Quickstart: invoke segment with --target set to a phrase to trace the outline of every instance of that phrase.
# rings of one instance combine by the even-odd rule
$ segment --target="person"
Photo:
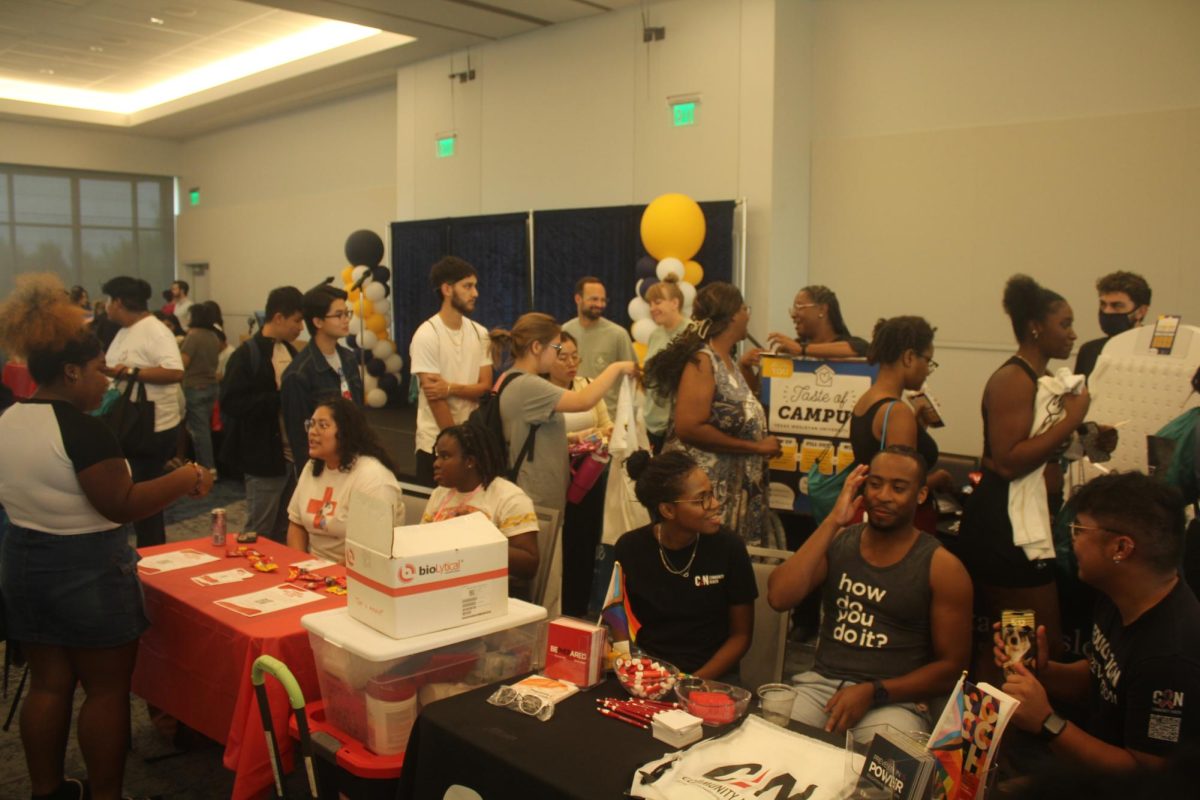
[[[229,422],[222,451],[223,458],[243,469],[246,503],[246,529],[280,542],[285,541],[288,527],[287,505],[295,486],[296,460],[285,432],[279,390],[284,372],[297,354],[293,344],[304,327],[303,296],[295,286],[283,286],[270,291],[266,302],[263,327],[231,355],[221,383],[220,401],[223,413]]]
[[[929,470],[927,485],[929,492],[917,515],[917,526],[928,533],[936,533],[936,513],[931,496],[934,491],[952,492],[955,488],[953,479],[946,470],[933,470],[940,454],[937,443],[927,431],[923,422],[902,399],[903,391],[919,391],[938,365],[933,359],[934,329],[922,317],[902,316],[877,322],[867,354],[868,363],[879,364],[878,373],[867,392],[860,396],[853,410],[849,425],[849,436],[856,464],[867,464],[884,445],[903,445],[919,451]]]
[[[979,631],[984,633],[977,642],[974,667],[983,679],[996,684],[1001,676],[991,668],[990,639],[985,633],[1004,609],[1032,609],[1051,633],[1052,657],[1062,649],[1060,614],[1052,558],[1030,560],[1022,546],[1014,544],[1014,526],[1009,514],[1009,487],[1015,481],[1045,466],[1045,480],[1061,493],[1061,473],[1056,462],[1058,453],[1085,417],[1090,400],[1085,386],[1080,394],[1065,394],[1061,401],[1062,412],[1055,422],[1033,434],[1037,386],[1051,358],[1069,358],[1075,338],[1072,307],[1058,294],[1042,287],[1028,276],[1015,275],[1006,284],[1003,302],[1018,343],[1018,350],[987,380],[981,404],[984,436],[981,481],[966,503],[956,547],[975,583]]]
[[[203,303],[210,311],[214,321],[212,327],[220,343],[220,350],[216,370],[216,378],[219,383],[235,348],[229,343],[225,328],[225,323],[220,305],[216,301],[210,300]]]
[[[694,325],[646,364],[646,385],[663,402],[674,403],[675,411],[662,452],[684,451],[703,468],[712,482],[722,510],[723,524],[738,533],[748,544],[765,544],[768,529],[767,460],[781,452],[778,438],[767,433],[766,415],[745,375],[757,350],[752,350],[735,365],[732,348],[746,336],[750,313],[738,288],[720,281],[708,284],[698,292],[694,302]]]
[[[165,463],[174,456],[182,416],[178,385],[184,377],[184,367],[178,346],[172,333],[147,310],[147,303],[151,295],[150,284],[138,278],[118,276],[105,283],[102,290],[109,298],[107,316],[121,326],[107,350],[105,374],[114,379],[119,390],[125,390],[128,380],[145,384],[146,398],[155,404],[154,449],[150,454],[128,458],[133,478],[136,483],[161,476]],[[164,517],[160,511],[134,522],[139,548],[166,542]]]
[[[188,331],[180,348],[181,357],[184,367],[183,387],[186,403],[186,426],[194,447],[197,462],[215,473],[216,467],[213,449],[211,425],[214,405],[219,393],[217,372],[221,343],[214,329],[216,320],[207,302],[190,306]]]
[[[851,335],[843,319],[838,299],[835,293],[825,286],[813,285],[801,289],[795,297],[790,312],[795,328],[797,338],[793,339],[781,333],[773,332],[768,335],[768,342],[776,351],[795,356],[819,358],[860,358],[866,356],[868,344],[865,340]]]
[[[1148,282],[1140,275],[1126,271],[1117,271],[1101,277],[1095,285],[1099,295],[1099,324],[1104,336],[1084,343],[1079,349],[1076,357],[1074,373],[1090,377],[1100,353],[1111,337],[1142,325],[1148,313],[1152,293]]]
[[[641,450],[626,461],[627,472],[635,481],[635,495],[651,516],[652,524],[624,533],[615,544],[615,560],[620,564],[629,608],[639,624],[636,641],[637,647],[697,677],[738,684],[739,662],[751,646],[754,623],[754,604],[758,591],[746,546],[740,537],[723,525],[718,497],[706,472],[688,454],[674,450],[653,458]]]
[[[589,385],[578,391],[557,386],[539,376],[550,371],[561,348],[561,329],[551,316],[538,312],[530,312],[521,316],[510,331],[497,330],[492,332],[492,339],[513,353],[513,367],[501,377],[500,409],[508,455],[508,470],[515,469],[528,438],[532,446],[521,463],[514,482],[528,494],[536,507],[563,512],[570,475],[565,419],[565,413],[587,411],[593,408],[621,375],[636,375],[638,371],[634,361],[619,361],[608,365]],[[505,377],[514,373],[516,377],[504,385]]]
[[[607,467],[580,502],[566,503],[563,524],[562,563],[562,607],[565,615],[580,617],[586,616],[596,550],[602,535]],[[564,414],[564,422],[569,446],[578,450],[589,443],[604,446],[614,427],[604,403],[598,401],[592,409]],[[576,391],[582,391],[591,381],[576,374],[580,360],[575,339],[564,330],[561,334],[561,347],[547,375],[551,383],[560,388]]]
[[[90,322],[94,320],[94,315],[87,289],[80,285],[75,285],[70,288],[69,295],[70,301],[84,310],[85,313],[84,318],[85,322]]]
[[[11,519],[0,559],[0,576],[10,649],[19,645],[29,665],[30,689],[21,706],[20,733],[34,798],[114,800],[122,796],[123,771],[129,743],[130,689],[140,634],[148,627],[136,567],[138,555],[129,545],[125,523],[154,514],[184,495],[203,497],[212,487],[211,474],[191,463],[148,481],[134,483],[114,433],[88,412],[98,407],[107,387],[102,345],[84,324],[84,310],[70,303],[61,281],[51,274],[18,275],[16,288],[0,309],[0,346],[26,358],[39,387],[32,398],[12,406],[0,417],[0,501]],[[64,778],[64,761],[77,683],[86,695],[79,713],[77,734],[91,791],[79,780]]]
[[[591,379],[597,378],[611,363],[635,360],[630,334],[622,327],[603,317],[607,304],[606,288],[598,277],[586,276],[579,279],[576,284],[574,298],[577,308],[577,316],[563,324],[562,329],[573,336],[577,343],[581,361],[578,370],[580,376]],[[605,395],[604,401],[611,416],[615,416],[619,389],[615,383]]]
[[[433,264],[430,274],[430,283],[442,302],[439,311],[420,325],[414,333],[410,345],[411,372],[420,380],[415,440],[417,481],[432,486],[433,478],[434,444],[440,431],[451,426],[464,423],[482,395],[491,388],[492,374],[491,343],[487,329],[468,318],[474,312],[479,294],[477,273],[471,264],[450,255]]]
[[[169,303],[171,307],[169,311],[164,309],[165,313],[172,315],[179,321],[183,333],[186,333],[189,310],[193,304],[188,295],[190,287],[187,281],[177,280],[170,285],[170,299]]]
[[[996,667],[1010,670],[1002,689],[1020,702],[1011,722],[1017,729],[1042,736],[1056,762],[1068,761],[1106,772],[1124,772],[1146,767],[1159,768],[1180,745],[1200,743],[1200,711],[1187,712],[1186,696],[1200,696],[1200,602],[1178,573],[1183,552],[1184,513],[1182,500],[1174,487],[1139,473],[1114,473],[1093,479],[1078,490],[1071,501],[1076,515],[1070,531],[1080,579],[1098,590],[1088,658],[1065,664],[1047,659],[1047,626],[1038,625],[1036,674],[1018,660],[1010,665],[997,629],[993,636],[993,655]],[[1086,725],[1079,725],[1056,714],[1054,704],[1086,702],[1089,713]]]
[[[650,335],[644,360],[648,361],[666,348],[669,343],[686,329],[689,321],[682,315],[684,297],[676,279],[672,274],[667,280],[659,281],[651,285],[645,296],[650,308],[650,315],[657,326]],[[672,406],[653,393],[647,392],[644,398],[644,416],[649,440],[655,454],[660,452],[665,441]]]
[[[361,406],[364,400],[364,387],[353,352],[337,342],[348,334],[351,313],[346,304],[347,292],[322,283],[305,293],[302,304],[305,325],[311,338],[310,344],[297,354],[285,370],[281,383],[280,395],[288,442],[294,454],[306,454],[308,438],[305,434],[305,425],[315,409],[319,399],[335,394],[349,399]],[[294,462],[298,471],[306,463],[302,455]]]
[[[949,692],[970,661],[972,584],[961,562],[913,524],[916,508],[927,493],[924,458],[907,446],[891,446],[875,453],[869,464],[856,466],[847,478],[832,512],[794,555],[769,575],[767,600],[776,611],[790,610],[819,587],[821,591],[822,615],[814,667],[793,679],[798,693],[792,716],[796,720],[840,734],[852,727],[890,724],[902,731],[930,731],[937,709],[929,704]],[[850,525],[865,506],[867,522]]]
[[[336,563],[343,563],[347,521],[354,493],[363,492],[393,504],[395,524],[404,525],[404,506],[396,467],[368,424],[362,411],[354,402],[342,396],[332,396],[319,402],[305,428],[308,434],[307,461],[302,470],[288,507],[287,546]]]
[[[510,577],[525,580],[532,579],[537,573],[539,558],[537,537],[539,528],[535,509],[527,494],[500,474],[504,467],[503,460],[480,430],[469,424],[451,426],[440,432],[435,444],[434,476],[437,484],[426,505],[420,523],[435,522],[476,512],[484,513],[496,528],[508,538],[508,561]]]

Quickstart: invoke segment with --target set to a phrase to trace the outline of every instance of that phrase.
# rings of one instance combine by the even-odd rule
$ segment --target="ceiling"
[[[73,125],[115,127],[144,135],[184,138],[310,103],[391,84],[397,67],[511,36],[637,4],[640,0],[261,0],[253,3],[240,0],[1,0],[0,5],[0,91],[8,80],[35,84],[31,100],[42,101],[61,89],[129,96],[154,90],[183,74],[310,29],[328,19],[380,30],[379,34],[149,107],[112,111],[59,106],[25,100],[0,98],[0,118],[51,121]]]

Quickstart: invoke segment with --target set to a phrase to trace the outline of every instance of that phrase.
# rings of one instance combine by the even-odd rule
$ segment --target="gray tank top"
[[[861,556],[860,545],[865,523],[848,528],[833,540],[827,552],[828,573],[822,590],[822,618],[814,670],[826,678],[858,682],[902,676],[932,661],[929,572],[932,556],[940,545],[934,537],[922,532],[907,554],[896,564],[881,568],[870,565]]]

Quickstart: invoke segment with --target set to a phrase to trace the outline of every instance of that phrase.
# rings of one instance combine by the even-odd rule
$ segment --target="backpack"
[[[469,415],[467,423],[481,430],[490,441],[506,466],[509,462],[509,452],[505,437],[503,420],[501,415],[499,398],[502,391],[514,380],[524,373],[511,372],[502,377],[492,389],[480,397],[479,404]],[[536,432],[541,425],[532,425],[512,468],[505,471],[502,475],[515,483],[521,467],[526,458],[532,459]]]

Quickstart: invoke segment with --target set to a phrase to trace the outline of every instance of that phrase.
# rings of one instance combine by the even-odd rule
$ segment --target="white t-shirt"
[[[188,297],[182,297],[174,303],[173,312],[185,333],[189,328],[189,312],[194,304]]]
[[[338,563],[344,563],[344,548],[350,497],[353,492],[365,492],[392,503],[395,509],[395,525],[404,525],[404,509],[400,484],[392,473],[379,461],[372,456],[358,456],[350,472],[325,468],[318,477],[313,475],[313,463],[311,459],[304,467],[288,507],[288,520],[305,528],[309,536],[308,549],[313,555]]]
[[[123,364],[129,367],[150,368],[184,369],[179,348],[173,333],[154,316],[150,315],[129,327],[123,327],[118,331],[106,353],[106,365],[112,367]],[[179,401],[179,388],[177,384],[155,384],[145,383],[146,397],[155,403],[155,433],[169,430],[180,424],[182,417]],[[126,381],[117,381],[117,388],[123,391],[126,387]],[[135,388],[134,396],[138,396],[139,390]]]
[[[410,345],[410,362],[412,374],[438,374],[448,383],[471,385],[478,382],[480,368],[492,365],[488,331],[481,325],[466,318],[458,331],[451,331],[436,313],[420,325],[413,335]],[[419,391],[415,449],[432,453],[440,429],[424,393]],[[452,418],[456,424],[462,424],[478,405],[476,401],[459,397],[449,397],[448,402]]]
[[[431,495],[420,523],[436,522],[479,511],[487,515],[494,525],[507,537],[538,531],[538,522],[533,503],[529,496],[515,484],[503,478],[495,477],[485,490],[481,485],[471,492],[463,493],[449,487],[437,487]]]

